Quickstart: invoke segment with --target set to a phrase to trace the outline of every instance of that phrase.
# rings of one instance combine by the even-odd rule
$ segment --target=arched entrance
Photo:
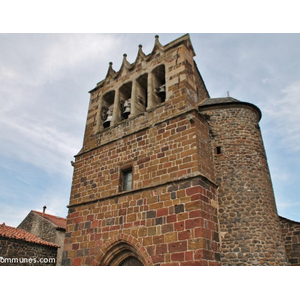
[[[146,265],[142,257],[138,254],[136,249],[134,247],[127,243],[122,241],[123,242],[118,242],[112,245],[111,246],[106,253],[101,262],[100,265],[105,266],[142,266]]]
[[[140,260],[135,257],[131,256],[129,256],[129,257],[123,260],[119,265],[120,266],[143,266],[143,264]]]

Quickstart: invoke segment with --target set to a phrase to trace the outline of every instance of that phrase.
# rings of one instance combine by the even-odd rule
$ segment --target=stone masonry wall
[[[208,129],[206,120],[195,110],[191,110],[132,134],[126,135],[122,138],[105,144],[93,150],[76,157],[71,194],[63,259],[63,264],[80,265],[100,264],[110,244],[114,242],[124,240],[135,246],[147,265],[219,265],[217,206],[215,197],[216,187],[209,177],[213,177],[212,158],[208,140]],[[124,192],[120,191],[120,173],[122,169],[129,166],[133,167],[133,190]],[[166,104],[157,109],[168,109]]]
[[[58,229],[52,224],[48,221],[34,212],[30,212],[26,217],[20,224],[17,228],[23,229],[37,236],[46,241],[59,245],[60,247],[57,252],[57,265],[61,265],[63,247],[65,234],[65,230]]]
[[[72,189],[70,200],[70,205],[82,203],[104,198],[120,193],[120,171],[129,166],[133,167],[133,189],[147,188],[172,181],[197,175],[201,175],[205,176],[209,179],[214,178],[213,171],[212,158],[210,150],[210,146],[207,142],[208,136],[208,130],[206,121],[194,110],[163,122],[157,124],[133,134],[125,136],[121,139],[113,140],[102,146],[77,157],[74,165],[74,169]],[[139,126],[135,119],[127,121]],[[112,136],[115,131],[111,131]],[[190,118],[193,118],[192,124]],[[198,128],[202,129],[200,132]]]
[[[21,266],[56,266],[57,249],[56,247],[52,247],[31,243],[25,241],[19,240],[11,239],[0,237],[0,266],[10,266],[14,265]]]
[[[52,243],[56,243],[56,228],[49,222],[40,216],[34,213],[35,212],[30,212],[27,216],[20,224],[17,228],[23,229],[47,241]]]
[[[291,266],[300,266],[300,223],[286,219],[282,217],[280,217],[281,228],[283,237],[283,241],[285,246],[286,251],[288,260]]]
[[[104,201],[94,202],[83,206],[71,207],[69,211],[66,239],[63,257],[63,265],[100,265],[108,249],[113,243],[125,241],[134,247],[146,265],[219,265],[219,260],[217,222],[215,198],[215,189],[207,182],[198,178],[184,180],[171,184],[161,185],[153,189],[130,192],[116,197],[112,197]]]
[[[241,103],[207,107],[200,110],[206,116],[210,125],[211,143],[213,148],[216,179],[218,187],[218,194],[220,233],[221,261],[222,265],[280,265],[287,264],[284,246],[282,242],[280,226],[265,152],[258,123],[260,115],[258,109],[253,106]]]

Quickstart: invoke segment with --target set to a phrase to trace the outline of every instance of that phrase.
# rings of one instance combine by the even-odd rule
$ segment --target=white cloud
[[[69,168],[72,157],[79,149],[77,148],[79,143],[75,136],[59,130],[57,127],[41,123],[41,122],[37,124],[34,119],[29,120],[25,118],[19,119],[17,123],[16,119],[11,120],[4,115],[2,115],[0,121],[0,125],[4,130],[0,132],[0,136],[3,142],[0,146],[1,152],[7,156],[13,157],[36,166],[48,172],[57,173],[65,173],[69,175]]]
[[[278,98],[269,98],[267,102],[262,103],[262,108],[264,115],[265,121],[268,127],[268,134],[272,134],[273,138],[277,140],[278,147],[283,147],[287,152],[291,152],[295,153],[300,151],[300,124],[299,120],[300,110],[300,80],[296,80],[281,90],[281,93],[278,93]]]
[[[93,82],[89,81],[95,67],[95,61],[100,64],[103,59],[108,68],[107,56],[120,41],[117,35],[95,34],[41,34],[26,34],[24,35],[0,35],[3,41],[0,51],[0,76],[3,83],[0,88],[0,136],[2,140],[0,151],[4,155],[12,157],[34,165],[51,173],[59,172],[69,176],[70,161],[81,147],[84,125],[88,103],[87,85],[91,89],[98,79]]]

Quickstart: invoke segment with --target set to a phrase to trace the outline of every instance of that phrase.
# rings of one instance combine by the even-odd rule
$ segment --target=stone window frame
[[[127,192],[133,190],[133,178],[134,176],[133,167],[132,165],[128,165],[126,166],[121,168],[120,171],[120,179],[119,188],[119,192]],[[125,186],[126,182],[127,179],[128,181],[128,175],[131,180],[130,188],[128,188]]]

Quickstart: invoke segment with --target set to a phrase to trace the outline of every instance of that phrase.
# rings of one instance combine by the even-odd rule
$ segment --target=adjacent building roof
[[[242,102],[234,98],[230,97],[222,97],[220,98],[209,98],[207,99],[203,102],[202,102],[200,106],[214,105],[227,103]]]
[[[238,100],[229,96],[228,97],[212,98],[208,98],[203,101],[199,106],[199,109],[206,109],[211,107],[226,106],[236,105],[237,104],[249,106],[253,108],[258,112],[258,117],[260,121],[262,115],[260,109],[255,105],[254,104]]]
[[[1,224],[0,225],[0,236],[6,238],[11,239],[22,240],[27,242],[32,243],[58,248],[59,246],[41,239],[38,237],[22,229],[17,228],[9,226],[6,226],[5,223]]]
[[[32,212],[33,212],[41,216],[51,222],[59,229],[66,229],[66,219],[61,217],[56,216],[44,213],[32,210]]]

